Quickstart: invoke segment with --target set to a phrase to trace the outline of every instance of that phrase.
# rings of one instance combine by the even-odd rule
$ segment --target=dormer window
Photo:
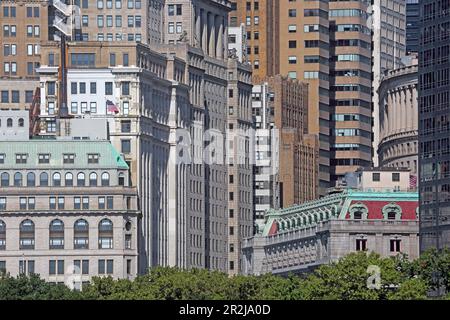
[[[392,212],[388,212],[388,220],[396,220],[396,212],[390,211]]]
[[[16,154],[16,164],[26,164],[27,162],[27,154]]]
[[[63,163],[66,164],[73,164],[74,162],[75,154],[63,154]]]
[[[51,154],[39,154],[38,157],[39,164],[47,164],[49,163],[50,155]]]
[[[362,212],[360,211],[358,211],[354,213],[353,218],[357,220],[361,220],[362,218]]]
[[[88,163],[91,164],[98,164],[99,162],[99,154],[95,153],[97,154],[88,154]]]

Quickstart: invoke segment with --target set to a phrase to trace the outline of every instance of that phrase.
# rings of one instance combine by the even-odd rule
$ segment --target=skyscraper
[[[419,0],[406,0],[406,50],[407,54],[414,52],[418,52],[419,50],[420,21],[420,7]]]
[[[419,188],[420,196],[420,246],[422,251],[432,247],[442,248],[450,245],[450,140],[449,136],[450,126],[449,114],[450,102],[450,62],[449,58],[450,38],[450,1],[437,2],[432,0],[422,0],[420,6],[421,26],[420,30],[419,75],[419,172],[420,184]]]

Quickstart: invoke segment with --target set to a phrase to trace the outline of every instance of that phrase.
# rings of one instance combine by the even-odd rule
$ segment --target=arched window
[[[23,221],[20,225],[19,236],[19,241],[20,249],[23,250],[27,250],[34,249],[35,245],[35,226],[33,222],[28,219]]]
[[[95,172],[91,172],[93,173],[90,173],[89,178],[89,186],[97,186],[97,174]]]
[[[85,186],[85,174],[81,172],[79,174],[78,172],[77,179],[77,186]]]
[[[69,172],[68,171],[65,175],[65,186],[73,186],[73,174]]]
[[[14,186],[18,187],[22,186],[23,182],[23,178],[21,173],[20,172],[16,172],[14,175]]]
[[[353,219],[361,220],[363,215],[361,211],[357,211],[353,213]]]
[[[105,172],[103,174],[102,172],[101,180],[102,186],[109,186],[110,184],[110,178],[109,173]]]
[[[9,174],[7,172],[3,172],[1,175],[1,185],[2,187],[6,187],[9,186]]]
[[[99,245],[99,249],[112,249],[113,247],[113,223],[108,219],[104,219],[100,221],[98,228],[99,235],[98,236]]]
[[[18,122],[18,126],[20,127],[24,127],[24,119],[23,118],[19,118]]]
[[[10,118],[8,118],[7,121],[7,127],[12,127],[13,125],[13,120]]]
[[[6,223],[5,225],[4,221],[0,220],[0,250],[5,250],[6,248]]]
[[[52,249],[64,249],[64,224],[61,220],[57,219],[56,219],[52,221],[51,222],[49,228],[49,248]]]
[[[29,172],[27,175],[27,185],[28,187],[35,186],[35,174],[33,172]]]
[[[80,219],[75,222],[74,227],[74,249],[88,249],[89,247],[89,225],[87,221],[83,219]]]
[[[53,186],[61,186],[61,174],[59,172],[55,172],[53,175]]]
[[[42,172],[40,175],[40,186],[48,186],[48,174],[46,172]]]
[[[391,212],[388,212],[387,217],[388,220],[395,220],[396,218],[397,213],[393,211],[389,211]]]

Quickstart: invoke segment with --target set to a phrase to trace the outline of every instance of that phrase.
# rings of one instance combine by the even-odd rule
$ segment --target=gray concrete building
[[[137,201],[137,189],[128,185],[128,166],[109,141],[86,141],[68,140],[25,139],[13,142],[6,140],[0,141],[0,180],[2,191],[0,195],[0,269],[4,270],[12,275],[36,273],[49,282],[62,282],[80,289],[82,283],[89,281],[94,276],[111,276],[115,278],[134,278],[138,272],[138,237],[140,226],[140,214]]]

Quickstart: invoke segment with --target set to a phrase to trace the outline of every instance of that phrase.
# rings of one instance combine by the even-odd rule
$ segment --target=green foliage
[[[0,300],[72,300],[81,298],[81,294],[78,292],[72,291],[64,285],[60,284],[54,284],[48,283],[41,279],[40,279],[38,275],[33,275],[29,276],[21,275],[16,278],[11,277],[8,275],[2,275],[0,278]]]
[[[292,275],[285,277],[268,274],[257,276],[244,276],[240,275],[231,277],[224,273],[199,269],[183,270],[176,268],[167,268],[159,267],[150,269],[148,273],[133,280],[124,279],[116,280],[110,277],[94,277],[89,285],[84,286],[82,292],[73,291],[63,285],[50,284],[40,279],[37,275],[12,277],[8,275],[0,276],[0,300],[11,299],[61,300],[76,299],[99,300],[265,300],[318,300],[322,299],[333,300],[415,300],[426,299],[430,289],[440,284],[448,288],[450,271],[450,252],[446,250],[439,252],[431,250],[412,263],[406,256],[398,256],[394,258],[382,258],[378,254],[361,252],[351,254],[331,264],[321,266],[311,273],[302,276]],[[372,290],[368,284],[368,278],[373,274],[367,271],[375,265],[380,270],[380,287]],[[436,282],[436,272],[441,273],[441,280]]]

